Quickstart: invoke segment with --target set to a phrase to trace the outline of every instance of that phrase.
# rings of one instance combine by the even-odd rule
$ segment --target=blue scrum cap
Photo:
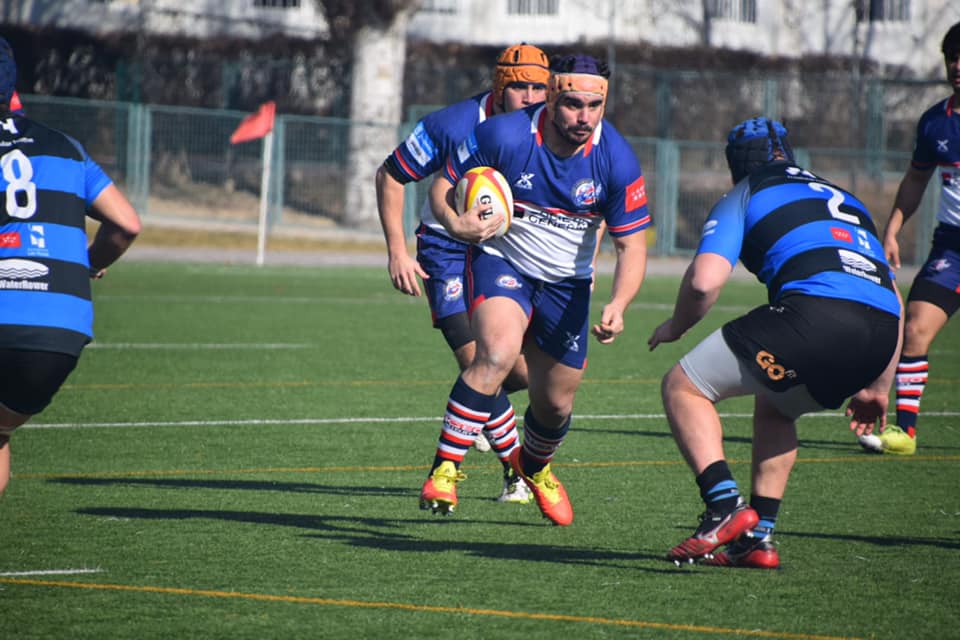
[[[14,93],[17,75],[17,71],[12,48],[4,38],[0,37],[0,102],[8,104]]]
[[[738,182],[755,170],[774,160],[776,152],[780,152],[787,161],[794,162],[794,157],[792,149],[787,138],[787,129],[780,122],[763,117],[756,117],[736,125],[727,136],[726,158],[734,183]]]

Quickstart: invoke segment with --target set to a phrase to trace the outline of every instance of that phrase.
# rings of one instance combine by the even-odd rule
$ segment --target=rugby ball
[[[497,230],[495,236],[500,237],[507,233],[511,224],[514,206],[512,192],[506,178],[497,170],[491,167],[476,167],[467,171],[456,185],[454,198],[457,214],[462,215],[466,211],[479,204],[488,208],[488,212],[482,215],[485,218],[497,213],[503,214],[504,222]]]

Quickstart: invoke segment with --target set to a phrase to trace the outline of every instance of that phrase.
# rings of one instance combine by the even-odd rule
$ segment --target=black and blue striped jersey
[[[899,316],[900,306],[893,288],[893,274],[887,261],[872,218],[866,206],[851,193],[790,162],[777,161],[757,170],[741,181],[716,204],[707,218],[697,252],[719,254],[734,265],[738,260],[766,286],[771,305],[787,294],[800,294],[856,301]]]
[[[93,314],[85,222],[90,204],[112,182],[77,141],[63,133],[22,116],[12,115],[0,120],[0,347],[60,352],[77,356],[93,335]]]

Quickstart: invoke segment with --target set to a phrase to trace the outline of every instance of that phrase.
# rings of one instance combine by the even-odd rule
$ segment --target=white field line
[[[86,574],[101,573],[104,571],[100,568],[92,569],[85,569],[58,569],[44,570],[22,571],[0,572],[0,577],[15,577],[38,576],[63,575]]]
[[[97,301],[124,301],[147,302],[186,303],[192,304],[200,302],[207,304],[220,303],[267,304],[271,305],[284,304],[328,304],[332,302],[339,304],[364,304],[390,302],[410,304],[412,299],[408,296],[379,295],[365,298],[332,298],[328,297],[276,296],[195,296],[173,295],[97,295]],[[629,309],[642,309],[669,312],[674,308],[674,303],[652,303],[641,301],[636,301],[629,305]],[[742,312],[753,307],[749,305],[726,305],[718,304],[711,308],[717,311]]]
[[[19,429],[74,429],[97,428],[180,427],[248,426],[293,425],[385,424],[410,423],[435,423],[441,420],[440,416],[425,416],[421,417],[359,417],[337,418],[270,419],[162,421],[65,423],[27,423]],[[665,415],[661,413],[653,414],[619,414],[575,415],[575,420],[619,421],[626,420],[665,420]],[[804,415],[804,418],[814,418],[845,419],[842,413],[821,412]],[[941,417],[960,417],[960,412],[940,412],[926,411],[923,415]],[[720,418],[745,418],[752,417],[752,413],[721,413]]]

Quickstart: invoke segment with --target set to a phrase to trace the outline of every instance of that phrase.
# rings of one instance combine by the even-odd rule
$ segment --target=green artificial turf
[[[227,266],[127,262],[95,285],[97,338],[51,406],[12,437],[14,479],[0,503],[0,638],[457,638],[729,638],[956,638],[960,572],[960,434],[957,427],[960,325],[949,324],[934,344],[915,458],[869,455],[859,449],[840,411],[803,417],[798,424],[803,447],[776,527],[782,566],[777,572],[677,566],[663,559],[667,550],[692,532],[702,507],[692,475],[679,456],[662,414],[658,381],[677,358],[722,322],[765,300],[760,284],[733,280],[710,315],[684,339],[649,353],[645,340],[673,305],[678,277],[649,278],[627,317],[627,331],[612,346],[590,344],[589,367],[578,395],[573,428],[553,465],[572,499],[577,519],[570,528],[551,527],[534,505],[499,505],[500,467],[492,453],[467,455],[457,514],[445,518],[418,510],[418,494],[433,456],[447,394],[458,372],[440,333],[431,329],[426,303],[393,291],[385,269]],[[750,400],[722,402],[728,459],[744,493],[749,493]],[[609,276],[598,281],[594,315],[608,296]],[[521,393],[513,395],[519,416],[527,405]]]

